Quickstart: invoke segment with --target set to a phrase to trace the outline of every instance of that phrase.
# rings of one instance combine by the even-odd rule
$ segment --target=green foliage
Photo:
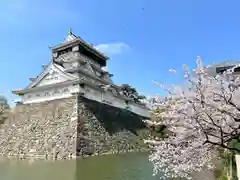
[[[9,107],[8,101],[7,100],[4,96],[0,96],[0,109],[8,109]]]
[[[151,132],[151,136],[159,138],[166,138],[168,136],[169,132],[166,126],[164,125],[161,125],[157,126],[153,126],[149,127],[149,129]]]
[[[152,110],[152,113],[155,114],[159,114],[166,111],[166,109],[164,108],[157,107],[156,109]]]
[[[238,139],[233,139],[230,143],[231,147],[235,148],[239,150],[240,150],[240,145],[239,136]],[[238,152],[233,152],[236,153]]]
[[[142,100],[146,98],[145,96],[141,95],[140,96],[136,89],[132,87],[128,84],[122,84],[120,87],[122,93],[124,94],[121,94],[127,97],[131,98],[137,103],[141,103],[140,99],[141,100]]]
[[[166,125],[159,125],[155,126],[150,126],[149,128],[151,131],[151,135],[154,137],[160,138],[164,138],[168,137],[169,133],[170,135],[171,133],[168,129]],[[166,107],[157,107],[157,108],[152,110],[152,121],[158,122],[162,120],[162,118],[160,114],[167,111],[168,106],[164,106]]]
[[[9,109],[9,105],[6,98],[4,96],[0,96],[0,124],[3,124],[6,118],[7,118],[6,114],[6,110]]]
[[[219,178],[219,180],[229,180],[228,176],[226,174],[224,175]]]
[[[218,180],[228,180],[228,178],[226,170],[220,169],[215,169],[214,172],[215,178]]]
[[[232,180],[238,180],[237,176],[237,172],[235,158],[235,154],[236,153],[227,151],[227,152],[222,149],[219,149],[219,155],[221,159],[222,168],[215,169],[214,173],[217,180],[228,180],[228,175],[230,167],[231,165],[232,167]],[[231,162],[232,160],[232,164]]]

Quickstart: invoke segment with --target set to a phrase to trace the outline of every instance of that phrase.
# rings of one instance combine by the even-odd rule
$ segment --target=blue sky
[[[230,1],[202,0],[128,0],[83,0],[79,1],[75,0],[33,0],[0,0],[0,60],[1,64],[0,79],[0,94],[5,94],[10,101],[15,97],[11,94],[11,90],[24,88],[29,82],[29,78],[36,76],[41,72],[41,65],[49,62],[51,58],[51,53],[48,47],[60,43],[65,37],[70,26],[74,33],[80,36],[87,41],[95,45],[111,57],[108,63],[108,70],[114,74],[113,81],[118,84],[123,83],[128,83],[137,88],[138,91],[147,95],[152,95],[160,92],[159,88],[154,86],[151,81],[154,80],[164,84],[170,84],[179,82],[179,78],[169,73],[168,69],[182,69],[182,64],[187,64],[193,67],[195,62],[196,56],[201,56],[205,64],[222,61],[230,59],[240,59],[240,32],[239,13],[240,1],[234,0]]]

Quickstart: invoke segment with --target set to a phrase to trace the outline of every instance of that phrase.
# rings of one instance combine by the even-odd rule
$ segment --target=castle
[[[40,75],[34,78],[30,78],[31,82],[27,87],[22,90],[16,90],[12,92],[21,97],[21,101],[9,112],[8,119],[1,125],[0,132],[0,154],[4,156],[26,158],[30,157],[44,159],[71,159],[78,156],[106,154],[107,153],[119,153],[123,152],[148,150],[147,145],[143,142],[150,134],[143,121],[150,117],[150,112],[141,102],[144,97],[139,95],[135,89],[126,84],[118,86],[113,83],[111,74],[104,70],[107,64],[108,58],[94,48],[79,37],[73,34],[70,30],[64,42],[57,46],[51,47],[52,53],[52,59],[49,64],[43,66],[43,70]]]
[[[128,110],[143,117],[149,117],[149,111],[139,100],[139,96],[136,92],[131,92],[132,88],[129,89],[122,86],[118,86],[114,84],[111,78],[113,75],[103,69],[106,67],[109,58],[98,51],[92,46],[79,37],[73,34],[71,28],[64,42],[57,46],[51,47],[52,53],[52,61],[47,65],[43,65],[43,70],[40,75],[34,78],[30,78],[31,82],[27,87],[22,90],[13,91],[13,93],[21,97],[23,104],[37,103],[51,100],[71,97],[75,93],[79,93],[86,98],[115,107]]]

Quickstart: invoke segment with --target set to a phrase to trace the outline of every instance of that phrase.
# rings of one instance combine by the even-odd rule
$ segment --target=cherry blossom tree
[[[153,147],[153,151],[149,158],[154,166],[154,174],[159,172],[164,173],[162,179],[171,177],[176,178],[183,178],[192,179],[192,172],[200,171],[205,168],[210,169],[214,167],[212,163],[217,156],[216,150],[220,147],[232,151],[240,152],[240,149],[233,146],[230,142],[235,141],[240,142],[240,104],[239,99],[240,95],[239,90],[239,77],[234,71],[238,66],[231,67],[222,74],[214,76],[208,74],[208,68],[204,67],[200,58],[201,57],[197,57],[197,64],[196,69],[192,71],[188,70],[187,66],[184,66],[184,77],[187,83],[183,87],[174,86],[167,88],[155,82],[154,83],[159,86],[167,92],[166,98],[157,98],[153,101],[149,101],[149,106],[152,107],[154,116],[158,118],[153,121],[146,120],[145,123],[157,126],[161,125],[165,125],[171,133],[167,137],[147,140],[145,141]],[[177,73],[174,69],[169,72]],[[159,107],[163,111],[156,111]]]

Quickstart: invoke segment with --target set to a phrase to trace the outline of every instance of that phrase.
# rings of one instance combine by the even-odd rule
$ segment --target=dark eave
[[[33,77],[28,79],[33,82],[34,81],[38,78],[37,77]]]
[[[227,70],[234,67],[235,66],[224,66],[222,67],[216,67],[216,73],[222,73]]]
[[[49,48],[53,51],[51,52],[55,52],[66,49],[66,48],[71,47],[75,45],[80,45],[86,49],[88,51],[92,53],[99,58],[106,61],[107,60],[110,58],[106,56],[105,55],[98,51],[93,47],[87,43],[83,40],[78,37],[79,38],[74,39],[74,40],[62,43],[59,45],[51,47]]]
[[[24,94],[23,90],[13,90],[12,93],[16,95],[24,95]]]

